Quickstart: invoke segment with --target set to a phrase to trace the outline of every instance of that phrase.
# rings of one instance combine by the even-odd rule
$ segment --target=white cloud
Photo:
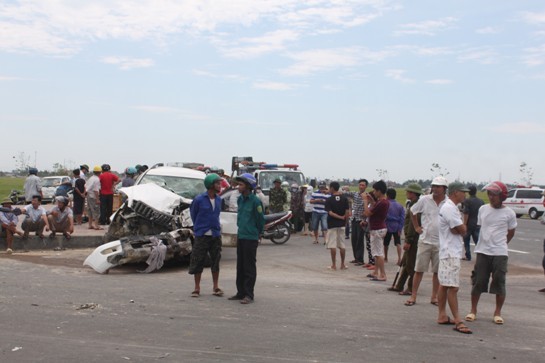
[[[445,85],[452,84],[453,82],[452,80],[448,79],[431,79],[433,80],[429,80],[425,82],[429,84],[440,85]]]
[[[487,27],[480,28],[475,31],[477,34],[486,35],[492,34],[496,34],[500,33],[501,30],[498,28],[489,26]]]
[[[223,54],[228,57],[241,59],[254,58],[266,54],[274,52],[282,51],[286,49],[286,43],[292,42],[298,39],[299,35],[298,33],[292,30],[279,30],[267,33],[260,37],[248,38],[242,38],[238,40],[238,42],[245,45],[222,49]]]
[[[288,56],[296,62],[292,65],[279,71],[282,74],[292,76],[301,76],[323,71],[329,71],[341,68],[347,68],[354,67],[363,63],[374,63],[379,62],[392,55],[392,51],[380,51],[374,52],[362,47],[347,47],[345,48],[317,49],[289,54]]]
[[[404,75],[406,72],[406,70],[398,69],[390,69],[385,72],[386,77],[390,78],[397,81],[404,83],[413,83],[414,81],[415,80],[405,77]]]
[[[8,76],[4,76],[0,75],[0,81],[12,81],[23,80],[23,78]]]
[[[102,63],[116,65],[122,70],[130,70],[138,68],[146,68],[150,67],[154,65],[154,60],[147,58],[134,58],[124,57],[110,56],[108,57],[103,57],[101,60]]]
[[[528,48],[524,49],[525,53],[526,53],[523,57],[523,63],[527,65],[528,66],[539,66],[545,64],[545,44],[536,47]]]
[[[540,12],[542,13],[536,12],[521,12],[521,17],[523,21],[529,24],[536,25],[545,25],[545,12]]]
[[[0,4],[0,50],[14,52],[33,52],[46,55],[69,56],[79,52],[86,44],[105,40],[148,41],[165,46],[172,42],[179,42],[182,36],[190,38],[201,36],[219,37],[223,42],[234,43],[235,49],[247,55],[261,54],[283,48],[283,43],[277,43],[267,35],[255,38],[256,42],[246,46],[238,44],[237,36],[240,27],[249,28],[255,25],[271,25],[286,32],[298,33],[303,30],[310,35],[314,31],[336,31],[364,24],[395,8],[390,0],[353,0],[339,1],[317,0],[304,2],[297,0],[276,0],[258,1],[252,0],[170,1],[143,0],[129,2],[122,0],[105,0],[83,1],[61,0],[51,1],[28,0]]]
[[[253,87],[257,89],[260,89],[276,91],[285,91],[294,89],[300,87],[299,85],[295,84],[278,82],[264,81],[253,82]]]
[[[206,70],[199,69],[195,69],[191,71],[194,75],[203,77],[214,78],[231,80],[235,80],[242,81],[246,78],[242,76],[237,74],[219,74],[211,72]]]
[[[506,123],[498,126],[491,129],[492,130],[499,133],[518,134],[528,134],[545,133],[545,126],[543,123],[523,122],[519,122],[515,123]]]
[[[448,30],[453,28],[453,24],[459,20],[453,17],[447,17],[441,19],[424,21],[420,22],[403,24],[398,27],[402,29],[394,31],[394,35],[398,36],[409,35],[423,35],[432,36],[442,31]]]
[[[497,63],[499,58],[499,55],[495,49],[488,47],[480,47],[478,48],[471,48],[461,51],[458,57],[458,61],[463,62],[475,62],[487,65]]]
[[[136,110],[150,113],[167,115],[175,117],[177,119],[184,119],[205,121],[210,120],[210,117],[206,115],[198,114],[185,110],[167,106],[147,105],[139,105],[131,107]]]

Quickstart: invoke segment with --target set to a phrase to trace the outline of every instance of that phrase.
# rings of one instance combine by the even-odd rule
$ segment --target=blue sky
[[[519,181],[519,164],[524,161],[533,169],[533,182],[545,185],[545,24],[544,1],[459,0],[399,1],[376,0],[348,1],[243,0],[185,1],[82,1],[1,1],[0,6],[0,121],[3,125],[0,170],[15,168],[13,156],[25,151],[40,169],[49,169],[57,162],[74,165],[110,163],[116,171],[130,165],[168,161],[196,161],[228,169],[232,155],[248,156],[267,162],[298,163],[307,176],[323,178],[379,178],[378,170],[387,170],[388,179],[432,178],[431,163],[438,163],[450,173],[447,178],[465,181]]]

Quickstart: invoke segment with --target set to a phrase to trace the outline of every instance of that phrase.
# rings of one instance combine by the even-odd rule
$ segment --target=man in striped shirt
[[[314,233],[315,241],[314,239],[314,244],[318,244],[318,231],[320,225],[321,229],[324,234],[324,242],[326,237],[328,228],[327,223],[327,216],[328,214],[325,210],[325,202],[330,195],[328,194],[326,184],[324,183],[319,183],[318,187],[318,191],[312,193],[310,202],[314,207],[312,215],[312,230]]]
[[[363,205],[364,201],[362,195],[366,190],[369,182],[365,179],[360,179],[358,183],[358,192],[344,192],[345,196],[352,198],[353,203],[352,204],[351,229],[352,231],[351,240],[354,259],[350,262],[360,266],[364,264],[364,239],[366,218],[363,215]]]

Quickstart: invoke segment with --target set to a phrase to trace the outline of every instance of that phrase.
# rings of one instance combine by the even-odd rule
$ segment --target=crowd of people
[[[487,292],[496,295],[493,323],[504,324],[501,313],[506,297],[506,282],[508,254],[508,244],[514,236],[517,225],[515,212],[503,205],[508,193],[506,185],[498,181],[491,183],[484,187],[489,199],[488,205],[476,197],[476,186],[466,186],[458,182],[449,183],[442,175],[433,179],[430,193],[425,196],[419,183],[409,184],[405,189],[407,201],[405,207],[396,202],[396,191],[380,180],[372,184],[372,191],[367,192],[368,182],[365,178],[358,181],[358,191],[352,191],[336,182],[318,184],[316,192],[310,185],[287,185],[277,178],[266,199],[251,174],[243,174],[232,179],[231,188],[236,190],[226,202],[219,195],[225,187],[223,178],[213,172],[203,179],[206,191],[193,200],[190,211],[194,226],[195,241],[188,273],[194,275],[195,286],[191,296],[199,298],[201,277],[206,257],[210,256],[214,295],[223,297],[224,291],[218,286],[221,255],[221,229],[219,218],[223,203],[227,202],[229,210],[237,211],[238,232],[236,294],[228,299],[247,304],[254,302],[254,288],[256,281],[256,253],[263,230],[265,213],[293,212],[294,233],[301,231],[313,239],[313,243],[319,245],[322,236],[331,258],[330,270],[347,270],[345,239],[351,238],[353,258],[349,263],[369,271],[367,277],[374,282],[387,282],[385,264],[388,260],[388,247],[393,238],[397,254],[398,272],[389,290],[408,297],[404,304],[409,308],[417,303],[418,292],[425,272],[432,272],[432,285],[430,303],[438,307],[437,324],[452,325],[457,332],[471,335],[472,331],[465,323],[477,320],[477,309],[481,294]],[[108,224],[112,209],[112,200],[115,186],[120,182],[124,187],[133,185],[135,176],[144,170],[140,168],[127,168],[123,180],[111,172],[108,164],[93,167],[92,174],[86,164],[74,171],[72,208],[66,195],[59,195],[56,200],[56,206],[47,212],[41,205],[42,193],[37,171],[32,167],[25,183],[25,197],[28,204],[17,213],[12,210],[12,200],[3,200],[0,215],[1,228],[6,232],[7,253],[11,253],[14,234],[26,239],[31,231],[42,239],[46,230],[52,238],[58,233],[69,239],[74,230],[74,224],[81,224],[86,201],[89,229],[102,229],[101,225]],[[469,243],[472,238],[475,245],[476,260],[471,278],[471,310],[463,320],[459,312],[457,295],[460,285],[461,260],[472,261]],[[17,229],[18,214],[25,215],[21,230]],[[337,250],[341,262],[337,264]],[[447,313],[447,303],[452,316]]]
[[[113,211],[113,197],[116,185],[121,183],[123,187],[134,185],[136,177],[147,170],[147,166],[127,167],[122,179],[111,171],[110,165],[95,166],[91,172],[88,165],[84,164],[72,171],[73,177],[70,182],[58,186],[55,195],[55,206],[48,211],[41,205],[43,196],[42,183],[36,168],[30,167],[24,185],[25,206],[21,209],[13,207],[13,201],[7,198],[2,201],[2,210],[0,216],[2,231],[6,238],[7,254],[13,254],[13,239],[16,234],[25,241],[29,236],[30,232],[34,232],[40,238],[45,238],[44,231],[49,233],[49,238],[55,238],[57,234],[61,234],[65,239],[69,240],[74,232],[74,225],[81,225],[85,219],[89,224],[89,229],[102,230],[104,225],[108,225]],[[19,217],[24,218],[21,225],[21,229],[18,228]],[[55,249],[63,249],[62,243]]]
[[[351,238],[353,258],[349,263],[367,269],[370,282],[387,282],[384,265],[387,260],[387,251],[392,238],[396,248],[399,270],[389,290],[409,297],[404,303],[409,308],[417,303],[418,292],[425,272],[432,271],[432,289],[430,303],[438,307],[437,324],[452,325],[455,331],[469,335],[473,331],[465,324],[476,320],[478,302],[483,291],[496,295],[496,306],[492,321],[497,324],[504,324],[501,312],[506,296],[506,279],[509,241],[513,238],[517,224],[515,213],[502,204],[507,196],[507,187],[499,181],[485,186],[490,203],[485,205],[476,195],[476,187],[467,187],[458,182],[448,183],[444,176],[433,178],[430,194],[424,196],[422,187],[414,182],[405,188],[407,203],[405,208],[396,201],[396,191],[381,180],[374,183],[371,191],[367,192],[368,184],[366,179],[359,180],[358,191],[354,192],[336,182],[318,184],[316,192],[308,185],[287,189],[280,180],[274,180],[275,187],[269,191],[268,213],[277,213],[290,209],[300,208],[294,214],[301,218],[302,225],[293,228],[311,236],[317,245],[322,235],[331,258],[330,270],[347,270],[345,238]],[[230,298],[246,304],[253,302],[256,277],[255,258],[259,237],[263,227],[263,207],[253,176],[237,177],[239,193],[237,197],[239,237],[237,251],[237,294]],[[209,183],[207,187],[208,191],[194,201],[191,207],[193,220],[207,222],[196,231],[197,239],[195,244],[200,252],[208,250],[212,257],[213,294],[221,296],[223,292],[218,286],[221,235],[218,229],[217,194],[222,188]],[[471,260],[470,237],[474,240],[476,258],[471,281],[471,310],[463,319],[459,312],[457,295],[460,285],[461,260]],[[204,253],[193,254],[189,273],[195,274],[195,289],[191,296],[200,296],[200,277]],[[401,247],[402,234],[405,239]],[[345,233],[348,227],[352,233]],[[368,256],[365,263],[365,249]],[[199,217],[203,212],[207,217]],[[449,305],[450,315],[446,312]]]

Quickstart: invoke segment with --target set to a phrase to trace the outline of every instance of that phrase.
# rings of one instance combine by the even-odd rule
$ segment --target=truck
[[[305,185],[306,181],[304,174],[299,169],[299,165],[295,164],[280,164],[254,161],[252,156],[241,157],[237,156],[233,156],[231,166],[233,177],[246,173],[250,173],[256,178],[257,184],[261,189],[265,195],[269,195],[269,191],[273,186],[274,179],[279,179],[283,182],[286,181],[289,185],[296,184],[299,186]]]

